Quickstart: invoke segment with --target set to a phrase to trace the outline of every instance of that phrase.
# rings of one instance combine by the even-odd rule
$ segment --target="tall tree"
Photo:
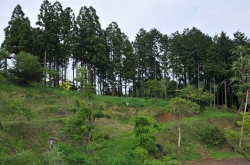
[[[161,79],[162,75],[161,76],[160,63],[160,57],[162,53],[161,50],[161,43],[162,35],[159,30],[155,29],[151,29],[148,33],[148,37],[149,53],[149,65],[150,63],[149,72],[149,79],[153,80],[154,79]]]
[[[31,28],[29,19],[27,18],[22,10],[21,6],[18,4],[14,9],[14,10],[12,13],[11,19],[8,24],[10,24],[4,29],[5,35],[5,39],[1,46],[4,49],[16,55],[20,53],[20,51],[22,51],[31,52],[32,44],[31,46],[32,41]]]
[[[150,65],[150,63],[149,58],[151,53],[149,44],[148,40],[149,37],[147,31],[144,29],[140,29],[138,33],[136,35],[134,43],[133,41],[133,46],[136,59],[136,66],[137,70],[136,75],[137,80],[134,81],[134,87],[137,87],[132,91],[136,92],[137,88],[139,93],[137,95],[135,92],[135,95],[140,97],[144,96],[145,87],[145,83],[149,76],[147,71]]]
[[[123,41],[125,37],[125,34],[122,33],[116,22],[111,22],[105,31],[105,35],[107,44],[107,47],[109,55],[109,64],[108,77],[110,81],[110,83],[112,87],[112,93],[113,97],[115,94],[115,90],[117,85],[121,85],[121,81],[119,81],[121,77],[121,73],[123,69],[122,63],[123,47]],[[118,91],[117,94],[119,93],[119,95],[121,91]]]
[[[96,11],[91,5],[88,9],[88,7],[85,6],[80,9],[79,14],[77,17],[76,22],[75,32],[76,32],[78,36],[76,36],[76,47],[78,55],[77,57],[77,61],[81,62],[81,65],[87,64],[86,65],[92,76],[93,77],[88,77],[88,81],[92,83],[93,86],[96,86],[97,73],[98,69],[100,71],[107,62],[107,60],[105,54],[105,41],[103,37],[103,31],[99,22],[99,18],[96,13]]]
[[[73,37],[72,39],[73,28],[75,17],[73,11],[70,7],[67,7],[67,8],[63,10],[60,18],[61,26],[60,32],[61,30],[60,39],[60,48],[62,56],[62,63],[63,61],[62,67],[64,67],[64,74],[62,76],[63,81],[66,81],[67,77],[66,72],[67,74],[67,68],[69,60],[69,58],[73,52]],[[62,72],[63,73],[63,70]]]
[[[131,43],[127,38],[124,42],[123,60],[123,75],[125,83],[125,94],[127,94],[127,84],[129,84],[133,80],[135,76],[136,66],[135,56],[133,50],[133,48]],[[130,93],[129,94],[130,96]]]
[[[44,48],[44,66],[45,70],[51,70],[52,68],[52,58],[53,60],[52,52],[55,48],[52,43],[52,42],[54,39],[55,38],[52,32],[53,22],[53,9],[52,5],[48,0],[44,0],[40,8],[40,12],[38,15],[38,20],[35,25],[39,25],[41,30],[42,30],[43,35],[42,40]],[[49,73],[49,83],[50,87],[52,85],[51,82],[52,77]],[[48,72],[45,71],[44,76],[45,74],[45,84],[46,82],[46,77]],[[49,64],[48,68],[47,66],[47,61]]]

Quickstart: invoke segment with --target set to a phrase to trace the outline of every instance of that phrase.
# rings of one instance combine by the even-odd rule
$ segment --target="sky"
[[[142,28],[148,31],[154,28],[158,29],[161,33],[169,35],[174,32],[179,31],[181,34],[185,28],[190,28],[195,27],[205,33],[212,37],[216,34],[220,34],[222,31],[226,32],[229,37],[233,39],[233,34],[237,31],[243,32],[248,38],[250,35],[250,0],[59,0],[63,7],[63,8],[70,7],[72,8],[76,16],[77,16],[81,7],[86,6],[91,6],[96,9],[97,14],[103,30],[106,29],[111,22],[115,21],[121,30],[123,32],[129,37],[130,41],[134,41],[136,35],[139,31]],[[44,0],[1,0],[0,4],[0,45],[4,40],[4,28],[7,27],[13,11],[17,4],[20,4],[24,13],[29,18],[32,27],[36,27],[37,17],[40,7]],[[50,0],[51,4],[55,2],[55,0]]]

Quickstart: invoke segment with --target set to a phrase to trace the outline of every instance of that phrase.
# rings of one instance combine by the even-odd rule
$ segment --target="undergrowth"
[[[172,120],[161,123],[163,130],[151,132],[156,138],[156,143],[163,145],[166,152],[166,156],[161,156],[159,152],[155,154],[149,153],[145,153],[143,149],[131,150],[135,136],[133,132],[133,125],[129,120],[134,116],[150,116],[156,119],[158,114],[164,112],[168,101],[164,99],[142,98],[101,96],[94,96],[93,100],[93,104],[98,104],[103,107],[103,111],[106,117],[101,119],[96,119],[95,124],[96,128],[93,134],[93,141],[88,145],[82,141],[76,141],[67,135],[62,131],[65,117],[75,113],[69,110],[72,108],[73,98],[80,97],[78,91],[70,91],[68,97],[67,103],[62,91],[60,88],[45,87],[38,84],[33,84],[28,87],[22,87],[6,82],[0,84],[0,90],[15,98],[19,99],[33,112],[33,119],[30,121],[25,120],[21,114],[10,114],[8,115],[0,114],[0,118],[2,121],[3,128],[0,132],[0,164],[9,164],[16,162],[15,164],[100,164],[100,165],[111,164],[179,164],[183,161],[199,159],[203,157],[210,157],[216,159],[220,159],[240,157],[240,155],[233,152],[226,141],[221,141],[221,144],[215,145],[208,144],[204,138],[214,138],[213,129],[205,129],[208,127],[223,131],[227,127],[231,125],[235,115],[236,114],[225,111],[210,108],[206,109],[202,116],[198,115],[193,117],[183,119],[181,124],[182,134],[182,140],[181,147],[177,146],[178,137],[177,120]],[[55,148],[50,148],[48,141],[52,137],[56,137],[59,141],[55,144]],[[15,115],[18,115],[16,122],[12,122]]]

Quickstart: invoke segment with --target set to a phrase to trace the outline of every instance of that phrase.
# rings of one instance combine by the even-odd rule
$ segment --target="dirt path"
[[[250,165],[250,161],[246,160],[247,159],[241,158],[228,159],[218,160],[209,158],[206,158],[202,159],[193,161],[189,161],[182,164],[185,165]]]

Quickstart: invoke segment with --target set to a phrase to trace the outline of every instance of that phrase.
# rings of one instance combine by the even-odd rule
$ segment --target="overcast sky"
[[[213,36],[220,33],[222,31],[226,32],[229,37],[233,39],[233,35],[238,29],[249,37],[250,33],[250,0],[59,0],[63,7],[64,8],[71,7],[77,17],[79,11],[82,6],[91,6],[95,8],[102,27],[104,29],[113,21],[117,22],[122,32],[123,32],[128,36],[131,41],[134,41],[136,35],[139,31],[139,29],[143,28],[148,31],[154,27],[164,34],[170,35],[172,33],[176,31],[183,32],[184,28],[190,28],[195,27],[199,29],[204,33]],[[31,26],[36,26],[35,24],[39,10],[43,0],[1,0],[0,11],[0,43],[2,43],[4,39],[4,33],[3,29],[8,26],[8,22],[10,19],[13,11],[17,4],[20,4],[25,14],[31,21]],[[53,4],[56,0],[50,0]]]

